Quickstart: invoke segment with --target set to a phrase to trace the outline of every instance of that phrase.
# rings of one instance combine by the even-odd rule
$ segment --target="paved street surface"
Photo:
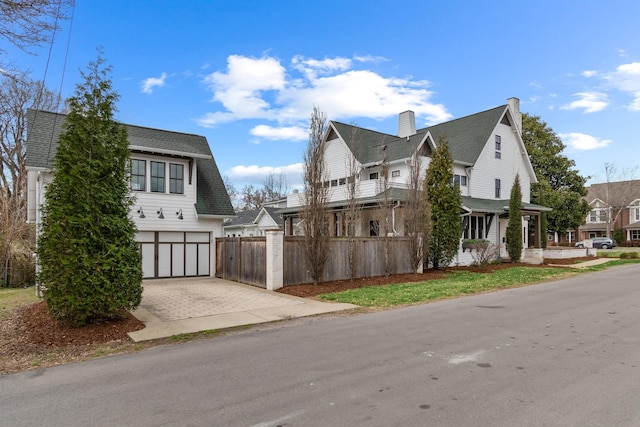
[[[97,426],[472,426],[640,426],[640,265],[630,265],[556,282],[376,313],[323,318],[304,318],[273,325],[260,326],[240,334],[174,346],[158,347],[138,353],[0,377],[0,425]]]

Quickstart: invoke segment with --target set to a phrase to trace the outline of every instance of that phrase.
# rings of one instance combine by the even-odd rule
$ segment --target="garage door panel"
[[[210,245],[208,244],[198,244],[198,275],[209,275]]]
[[[185,275],[190,276],[196,276],[198,273],[198,244],[186,244],[186,260]]]
[[[171,277],[171,244],[158,244],[158,277]]]
[[[185,268],[184,245],[180,244],[173,244],[172,263],[172,277],[181,277],[185,276]]]
[[[147,243],[148,244],[141,244],[142,264],[143,278],[151,278],[155,277],[155,246],[152,242],[151,244]]]
[[[139,232],[138,234],[142,258],[143,278],[175,277],[206,276],[210,275],[211,254],[210,233],[200,232],[164,232]]]

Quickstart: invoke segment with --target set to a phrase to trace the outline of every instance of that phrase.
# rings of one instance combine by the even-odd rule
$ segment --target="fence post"
[[[281,230],[266,230],[266,290],[276,290],[283,287],[283,260],[284,238],[284,232]]]

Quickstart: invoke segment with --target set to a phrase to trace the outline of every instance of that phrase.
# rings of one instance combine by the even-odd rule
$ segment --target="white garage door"
[[[210,276],[210,261],[211,257],[210,238],[210,232],[157,232],[138,232],[137,239],[139,243],[142,256],[143,278],[162,278],[175,277]]]

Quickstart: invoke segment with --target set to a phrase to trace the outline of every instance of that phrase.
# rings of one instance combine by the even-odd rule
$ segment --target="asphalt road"
[[[158,347],[138,353],[0,377],[0,425],[10,426],[394,426],[640,426],[640,265],[629,265],[561,281],[399,309],[346,317],[306,319],[223,337],[174,346]]]

